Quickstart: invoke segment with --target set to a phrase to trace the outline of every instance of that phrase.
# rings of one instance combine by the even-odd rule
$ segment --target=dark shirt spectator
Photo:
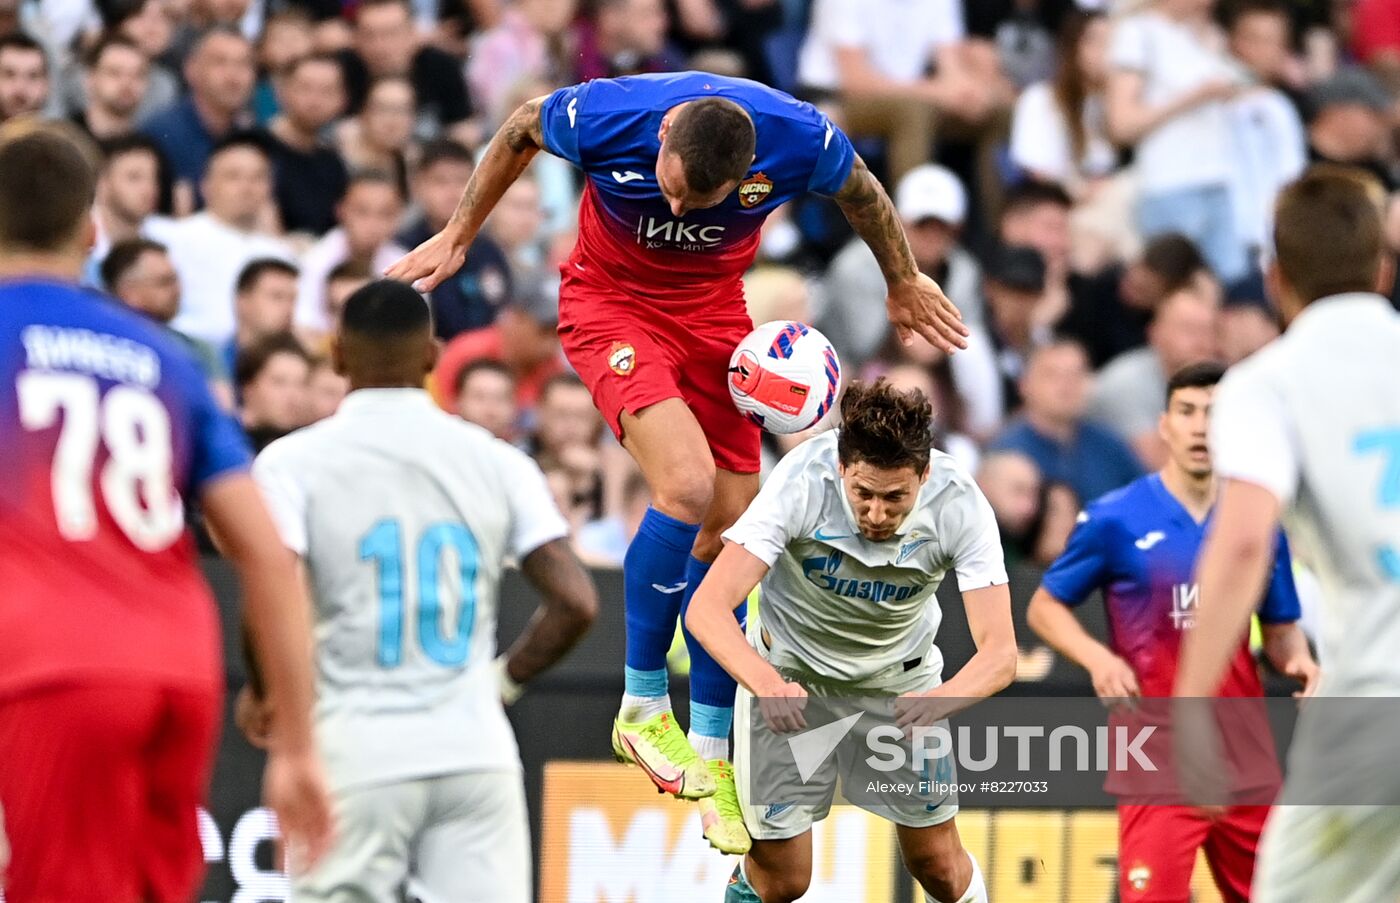
[[[1031,356],[1020,384],[1025,403],[1022,415],[991,444],[991,449],[1020,451],[1034,461],[1045,479],[1066,483],[1084,501],[1092,500],[1142,475],[1142,467],[1130,449],[1108,430],[1084,420],[1092,381],[1086,353],[1074,341],[1060,341],[1038,348]]]
[[[190,89],[189,94],[172,106],[143,123],[140,129],[159,145],[171,167],[175,179],[185,185],[187,190],[194,193],[216,144],[249,121],[246,111],[254,83],[253,53],[251,45],[236,31],[216,28],[202,37],[195,45],[185,65],[185,77]]]
[[[360,5],[356,19],[354,48],[342,52],[341,59],[345,72],[350,111],[357,114],[363,106],[372,81],[389,76],[408,77],[417,99],[418,133],[425,136],[468,119],[473,111],[460,66],[451,56],[434,47],[419,46],[411,10],[406,0],[368,0]]]
[[[283,75],[278,92],[282,112],[271,121],[264,133],[274,171],[275,195],[283,226],[288,231],[302,231],[319,235],[336,226],[336,207],[346,190],[349,177],[345,163],[334,149],[322,143],[320,136],[323,130],[341,115],[345,104],[342,71],[335,57],[318,55],[303,58],[293,63]]]
[[[491,325],[500,307],[512,294],[512,279],[509,263],[499,247],[487,236],[479,235],[469,248],[463,267],[434,290],[430,295],[436,335],[446,341],[463,332]],[[448,140],[438,140],[425,146],[412,186],[414,199],[424,215],[399,235],[399,244],[413,249],[443,228],[455,209],[473,169],[472,156],[464,146]]]

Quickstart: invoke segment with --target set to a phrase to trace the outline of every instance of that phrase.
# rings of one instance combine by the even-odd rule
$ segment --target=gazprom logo
[[[803,571],[806,578],[817,587],[847,598],[868,599],[877,602],[902,601],[919,592],[924,587],[917,585],[902,585],[879,580],[863,580],[843,578],[838,575],[845,557],[840,551],[833,551],[829,555],[808,558],[803,561]]]
[[[649,250],[665,249],[687,251],[702,251],[717,248],[723,241],[725,227],[716,225],[703,226],[696,223],[687,223],[672,219],[659,220],[649,216],[639,220],[637,231],[637,242]]]

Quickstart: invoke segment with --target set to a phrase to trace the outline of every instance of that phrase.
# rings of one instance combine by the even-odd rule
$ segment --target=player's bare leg
[[[928,903],[987,903],[987,892],[985,883],[976,862],[962,845],[954,818],[937,825],[917,828],[897,826],[897,836],[905,865],[924,890]]]
[[[750,838],[744,825],[730,761],[730,739],[736,683],[686,629],[685,638],[690,656],[691,721],[688,738],[695,750],[707,763],[716,781],[716,794],[700,803],[704,835],[715,848],[726,854],[743,854],[750,848]],[[686,569],[687,586],[681,608],[682,623],[690,601],[722,547],[721,536],[747,508],[759,490],[759,475],[718,470],[716,477],[714,495]],[[735,612],[742,623],[746,613],[746,606]]]
[[[736,869],[726,892],[725,903],[787,903],[800,899],[808,890],[811,880],[813,861],[812,834],[809,830],[795,837],[781,840],[763,840],[755,841],[742,866]]]
[[[624,559],[624,577],[627,641],[626,688],[612,738],[616,758],[640,766],[660,791],[695,800],[715,794],[716,779],[675,722],[669,698],[665,657],[673,639],[686,585],[687,563],[714,493],[716,468],[710,449],[698,421],[681,398],[669,398],[635,412],[622,412],[623,444],[637,462],[651,490],[652,503]]]

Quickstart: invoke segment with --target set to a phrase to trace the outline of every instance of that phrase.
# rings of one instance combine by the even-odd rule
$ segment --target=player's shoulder
[[[1080,515],[1080,522],[1091,521],[1103,525],[1127,522],[1146,508],[1155,506],[1156,500],[1151,482],[1159,478],[1154,474],[1147,474],[1086,503]]]
[[[925,483],[922,504],[933,505],[952,496],[980,496],[982,493],[970,471],[952,455],[937,449],[932,449],[929,462],[929,475]]]

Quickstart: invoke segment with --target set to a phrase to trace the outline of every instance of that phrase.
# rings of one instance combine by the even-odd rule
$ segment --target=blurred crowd
[[[332,413],[347,389],[330,362],[328,337],[345,298],[447,222],[489,136],[519,102],[582,79],[691,68],[756,78],[817,104],[844,127],[891,192],[921,269],[939,281],[972,328],[971,348],[948,359],[927,344],[899,345],[884,319],[884,282],[875,259],[825,198],[809,197],[772,215],[746,289],[752,318],[813,322],[836,344],[848,379],[882,377],[924,390],[938,410],[938,445],[978,474],[1014,559],[1046,563],[1061,550],[1081,503],[1163,463],[1156,425],[1168,373],[1199,359],[1239,360],[1279,334],[1264,279],[1274,193],[1312,162],[1352,166],[1371,174],[1389,197],[1389,241],[1399,250],[1400,0],[363,0],[0,0],[0,121],[28,115],[66,121],[92,138],[102,157],[89,281],[182,335],[256,446]],[[430,296],[443,353],[429,385],[440,404],[537,456],[574,528],[579,551],[593,564],[618,564],[648,502],[646,487],[561,357],[556,335],[558,266],[573,245],[579,180],[567,163],[542,155],[502,199],[461,270]],[[765,437],[768,464],[803,437]]]

